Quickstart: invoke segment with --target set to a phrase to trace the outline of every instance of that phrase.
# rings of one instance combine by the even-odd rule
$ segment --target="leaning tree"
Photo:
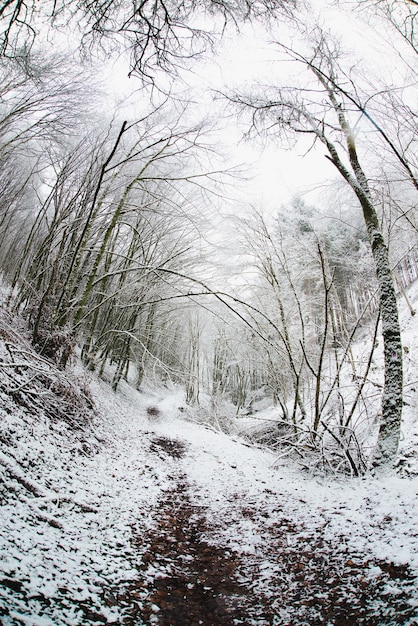
[[[236,95],[231,98],[243,111],[250,112],[252,126],[256,133],[265,132],[277,139],[285,136],[310,136],[316,146],[321,145],[325,148],[325,155],[354,193],[361,208],[374,261],[380,292],[380,312],[384,345],[385,378],[382,401],[382,413],[374,462],[377,467],[393,463],[397,452],[400,434],[402,405],[402,348],[396,295],[387,248],[379,217],[377,196],[372,188],[370,171],[377,176],[377,169],[366,160],[372,138],[379,142],[381,154],[416,189],[417,175],[408,151],[409,131],[407,127],[394,138],[391,134],[392,129],[386,93],[389,89],[378,92],[371,81],[360,79],[353,66],[347,71],[341,45],[319,27],[310,31],[308,51],[301,46],[302,50],[278,44],[284,59],[300,66],[303,71],[303,79],[297,87],[293,78],[291,86],[263,86],[258,92],[255,88],[249,96]],[[372,134],[366,132],[368,127]],[[300,36],[305,29],[301,28]]]

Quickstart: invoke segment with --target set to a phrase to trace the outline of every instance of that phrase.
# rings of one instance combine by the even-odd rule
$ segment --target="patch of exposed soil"
[[[256,520],[263,546],[253,555],[242,555],[227,546],[214,545],[211,540],[215,530],[206,519],[204,508],[192,504],[186,479],[181,476],[176,487],[168,491],[157,515],[158,525],[145,539],[147,546],[138,580],[120,600],[127,607],[124,625],[156,624],[163,626],[230,626],[234,625],[305,626],[329,625],[336,626],[390,626],[415,623],[416,609],[412,602],[416,581],[407,566],[397,566],[392,563],[366,561],[359,555],[347,554],[343,545],[335,546],[329,544],[317,533],[305,533],[291,520],[282,516],[278,510],[274,520],[249,506],[236,505],[237,517]],[[138,546],[144,546],[144,540],[137,538]]]
[[[161,453],[165,454],[175,459],[179,459],[183,457],[186,451],[186,444],[178,439],[174,439],[162,436],[154,437],[152,438],[150,446],[150,451],[156,453],[161,457]]]
[[[418,612],[416,604],[417,580],[407,565],[398,565],[380,560],[367,560],[362,555],[349,553],[341,536],[341,544],[332,544],[321,536],[321,530],[307,532],[277,510],[274,519],[268,520],[259,511],[253,510],[252,517],[256,520],[262,547],[256,555],[244,561],[240,574],[256,597],[248,616],[248,623],[281,626],[305,625],[314,626],[326,625],[333,626],[391,626],[409,624],[418,624]],[[243,510],[247,519],[251,515],[250,508]]]
[[[156,623],[162,626],[196,626],[200,624],[221,624],[227,626],[239,623],[244,624],[249,599],[247,588],[237,581],[237,571],[240,565],[239,557],[233,552],[210,544],[206,538],[211,533],[200,507],[192,506],[188,493],[188,486],[183,476],[176,487],[166,493],[166,497],[161,506],[158,526],[147,539],[149,547],[143,558],[144,567],[140,603],[124,623],[128,625],[137,625],[139,620],[146,624]]]

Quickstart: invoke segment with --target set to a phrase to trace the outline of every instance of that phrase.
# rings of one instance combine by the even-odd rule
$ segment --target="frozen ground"
[[[234,624],[317,625],[418,625],[418,478],[415,474],[351,479],[315,476],[265,450],[251,447],[245,442],[191,422],[180,390],[174,388],[140,394],[124,384],[116,395],[105,383],[92,377],[87,382],[93,396],[95,413],[89,408],[90,402],[43,360],[35,356],[6,319],[1,328],[0,489],[0,620],[3,625],[51,626],[93,624],[230,625]],[[406,412],[403,452],[408,466],[413,467],[417,426],[413,394]],[[415,332],[407,319],[405,329],[412,361]],[[80,413],[83,417],[77,430],[70,424]],[[408,370],[410,389],[414,372],[413,363]]]

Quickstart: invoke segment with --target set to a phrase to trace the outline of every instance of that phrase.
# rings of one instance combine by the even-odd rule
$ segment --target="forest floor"
[[[77,382],[59,372],[32,351],[22,332],[3,318],[0,349],[0,555],[0,622],[5,626],[70,626],[100,624],[183,626],[210,625],[407,625],[418,624],[418,478],[416,474],[353,478],[321,475],[302,470],[297,463],[278,458],[273,452],[251,446],[244,439],[220,433],[190,421],[194,414],[184,409],[181,391],[174,388],[141,394],[124,384],[116,395],[105,382],[76,370]]]

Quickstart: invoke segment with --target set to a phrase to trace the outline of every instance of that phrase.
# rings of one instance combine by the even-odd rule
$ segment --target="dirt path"
[[[185,474],[178,473],[174,476],[175,486],[167,492],[156,513],[157,526],[145,539],[148,547],[143,557],[139,581],[122,600],[126,603],[130,598],[131,607],[124,623],[129,626],[154,623],[163,626],[191,626],[217,624],[228,626],[235,624],[245,624],[252,598],[246,587],[238,581],[238,571],[242,564],[236,552],[209,543],[211,529],[206,520],[204,508],[192,504],[189,494],[190,487]],[[151,449],[155,452],[177,459],[183,457],[186,447],[182,442],[158,436],[153,440]],[[145,538],[135,538],[140,544]]]
[[[158,575],[146,585],[148,593],[147,603],[142,616],[146,623],[152,623],[152,615],[163,626],[176,625],[193,626],[199,624],[223,624],[227,626],[237,623],[245,623],[246,610],[244,605],[248,605],[247,589],[237,581],[237,571],[240,564],[236,554],[208,543],[204,538],[210,535],[210,530],[201,511],[192,506],[188,494],[188,486],[185,480],[181,478],[176,489],[169,492],[161,508],[158,528],[152,535],[149,549],[145,556],[145,561],[158,570]]]
[[[225,542],[219,544],[219,530],[206,520],[205,507],[195,505],[187,475],[180,472],[173,475],[175,486],[167,491],[155,514],[156,525],[146,538],[135,538],[139,545],[147,545],[137,583],[121,599],[127,608],[124,622],[127,626],[157,624],[164,626],[229,626],[241,624],[288,626],[300,625],[373,626],[413,625],[418,623],[413,617],[417,610],[411,602],[416,582],[407,568],[380,561],[369,562],[360,555],[347,554],[343,545],[329,545],[320,534],[307,534],[277,506],[273,517],[242,501],[232,502],[230,514],[256,523],[262,541],[254,555],[240,554]],[[153,451],[162,456],[180,459],[186,455],[186,446],[182,441],[157,436],[152,443]]]

